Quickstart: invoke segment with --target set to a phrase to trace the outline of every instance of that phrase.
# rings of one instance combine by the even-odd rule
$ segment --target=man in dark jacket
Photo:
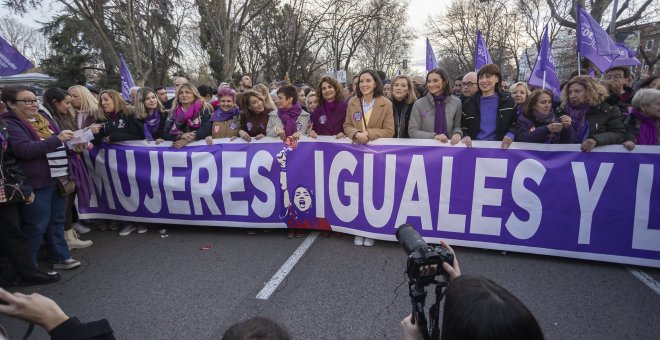
[[[488,64],[481,68],[477,76],[479,89],[477,93],[467,99],[463,105],[463,116],[461,121],[461,125],[463,132],[463,142],[469,147],[471,147],[471,140],[502,141],[501,147],[506,149],[510,146],[514,139],[517,126],[517,112],[515,108],[515,103],[509,95],[501,91],[501,75],[498,67],[493,64]]]

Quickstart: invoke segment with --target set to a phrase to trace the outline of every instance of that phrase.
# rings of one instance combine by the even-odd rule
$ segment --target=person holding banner
[[[513,141],[515,134],[518,114],[513,100],[509,95],[502,92],[500,87],[502,79],[499,68],[494,64],[487,64],[480,69],[477,75],[479,89],[476,94],[466,100],[463,106],[463,114],[461,125],[463,132],[463,141],[468,148],[472,146],[471,139],[491,141],[501,140],[501,148],[505,149],[509,147]]]
[[[9,146],[23,170],[34,193],[33,204],[21,205],[20,212],[23,230],[28,239],[31,259],[36,266],[38,251],[45,236],[48,260],[52,263],[54,269],[72,269],[80,266],[80,262],[71,257],[64,235],[64,226],[66,214],[66,197],[72,193],[75,187],[69,173],[65,142],[75,137],[72,130],[61,131],[55,122],[38,112],[38,101],[36,95],[31,88],[24,86],[4,87],[1,100],[10,108],[2,117],[6,122],[9,135]]]
[[[240,123],[239,119],[240,111],[235,103],[236,97],[236,92],[230,88],[224,88],[218,91],[219,105],[207,123],[202,126],[198,132],[199,138],[205,138],[206,143],[209,145],[213,145],[213,139],[226,138],[231,138],[232,140],[239,136]]]
[[[571,117],[565,114],[557,119],[552,108],[552,94],[549,90],[537,89],[530,94],[528,104],[523,111],[522,115],[518,117],[519,127],[516,135],[518,142],[556,144],[567,144],[572,143],[573,137],[573,130],[571,127]]]
[[[76,185],[75,191],[67,197],[66,216],[64,230],[64,235],[70,250],[78,248],[85,248],[93,245],[93,241],[89,240],[80,240],[77,233],[74,229],[74,223],[78,223],[77,213],[75,203],[76,195],[80,205],[88,206],[91,195],[89,184],[90,183],[87,171],[79,153],[87,149],[88,143],[74,145],[73,150],[68,150],[68,156],[69,168],[75,175],[73,178]],[[77,127],[70,103],[72,99],[68,92],[58,88],[49,88],[44,92],[43,101],[44,106],[61,129],[76,131]],[[93,134],[100,132],[100,125],[92,124],[89,128]]]
[[[267,136],[272,137],[278,137],[284,141],[289,137],[297,139],[302,135],[306,135],[308,129],[310,125],[310,114],[303,110],[299,100],[298,91],[294,86],[289,85],[281,87],[277,91],[278,100],[276,101],[277,111],[270,112],[267,130]]]
[[[445,70],[440,68],[436,68],[427,73],[426,84],[427,90],[425,96],[415,101],[410,118],[408,131],[411,138],[426,139],[434,139],[442,143],[450,142],[451,145],[456,145],[462,138],[461,122],[462,110],[461,100],[452,95],[450,80]]]
[[[159,99],[157,93],[152,89],[147,87],[143,87],[138,90],[135,105],[135,115],[138,120],[143,122],[143,133],[147,141],[153,141],[157,144],[159,144],[165,140],[165,125],[168,115],[162,103]]]
[[[211,118],[213,110],[211,105],[203,100],[196,88],[187,82],[178,87],[175,95],[171,115],[172,121],[165,128],[169,132],[169,139],[176,141],[171,145],[175,148],[181,148],[192,142],[205,138],[197,135],[197,131]]]
[[[408,130],[410,118],[414,104],[417,99],[413,86],[412,79],[406,75],[396,75],[392,82],[392,92],[390,97],[388,97],[392,102],[394,118],[394,123],[395,127],[394,132],[394,138],[410,138]]]
[[[105,114],[106,123],[102,128],[101,133],[105,139],[105,141],[110,143],[133,140],[144,140],[144,122],[139,119],[135,114],[133,107],[128,105],[119,92],[112,90],[105,90],[100,92],[100,106]]]
[[[0,117],[0,182],[0,222],[0,245],[18,276],[18,284],[23,285],[50,284],[60,280],[60,275],[56,273],[46,273],[39,270],[32,258],[29,245],[29,239],[21,229],[20,208],[26,204],[32,204],[35,197],[19,163],[9,147],[10,138],[5,121]],[[6,189],[10,186],[17,188],[10,191]]]
[[[77,129],[82,129],[90,126],[98,121],[104,121],[104,113],[99,108],[97,97],[90,92],[90,90],[83,86],[80,85],[70,86],[67,92],[72,96],[71,104],[75,112],[75,118],[77,126]]]
[[[374,70],[367,69],[360,72],[358,77],[359,83],[356,92],[356,96],[349,100],[344,125],[344,134],[353,140],[354,143],[361,144],[366,144],[371,141],[381,138],[392,138],[394,135],[394,120],[392,104],[388,99],[383,96],[383,85],[379,76]],[[375,242],[373,239],[360,236],[355,236],[354,241],[354,245],[359,246],[373,246]]]
[[[259,140],[267,134],[267,127],[270,115],[277,114],[277,112],[274,107],[268,106],[265,98],[271,95],[267,94],[265,97],[256,91],[252,90],[249,90],[242,93],[240,100],[239,106],[241,109],[240,119],[241,128],[238,135],[247,142],[251,142],[252,138]]]
[[[334,136],[337,140],[345,137],[343,129],[343,126],[346,115],[347,104],[344,98],[339,81],[332,77],[328,76],[323,76],[317,86],[316,93],[322,94],[318,98],[319,103],[315,110],[311,113],[312,128],[309,133],[310,137],[314,138],[318,135],[330,136]]]
[[[631,114],[627,116],[624,122],[627,132],[627,138],[623,145],[627,150],[632,151],[636,145],[660,145],[658,137],[660,130],[660,89],[647,88],[640,89],[632,100],[632,110]]]
[[[559,116],[566,114],[571,117],[574,134],[573,143],[581,143],[581,150],[585,152],[591,151],[595,146],[617,144],[622,144],[625,140],[626,136],[621,114],[618,108],[604,102],[608,95],[606,89],[590,76],[576,76],[567,82],[561,93],[562,104],[557,114]]]
[[[526,83],[523,82],[519,82],[514,84],[511,88],[511,94],[516,106],[516,109],[519,117],[521,115],[526,105],[527,99],[530,94],[530,91]]]

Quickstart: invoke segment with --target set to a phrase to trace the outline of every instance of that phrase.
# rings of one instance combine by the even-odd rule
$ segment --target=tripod
[[[413,319],[411,320],[413,324],[417,323],[419,328],[422,333],[424,340],[440,340],[439,317],[440,303],[444,296],[444,288],[447,286],[446,282],[433,279],[432,281],[420,280],[409,280],[409,290],[411,299]],[[427,296],[426,287],[431,284],[435,285],[435,301],[429,310],[429,315],[430,325],[427,321],[424,310],[425,302]]]

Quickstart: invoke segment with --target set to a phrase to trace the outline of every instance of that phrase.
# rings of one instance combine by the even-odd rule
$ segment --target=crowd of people
[[[549,90],[529,87],[526,83],[507,84],[496,65],[489,64],[460,78],[451,79],[443,68],[432,69],[424,78],[399,75],[390,80],[381,72],[367,69],[355,76],[349,84],[342,84],[333,77],[324,77],[314,86],[294,86],[285,81],[253,85],[249,75],[241,76],[236,89],[224,82],[216,89],[204,85],[195,87],[182,77],[176,77],[174,98],[168,98],[166,87],[133,87],[128,102],[115,89],[94,93],[84,86],[76,85],[67,89],[49,88],[39,100],[33,89],[23,86],[4,87],[1,96],[6,111],[0,115],[1,158],[0,213],[0,245],[15,269],[18,283],[28,285],[59,281],[58,273],[37,270],[37,255],[43,243],[53,269],[73,269],[81,264],[71,256],[71,249],[90,247],[94,242],[78,238],[92,227],[102,230],[119,230],[119,236],[148,232],[148,226],[141,223],[98,220],[86,224],[78,219],[76,206],[86,206],[91,198],[88,175],[80,156],[82,151],[101,144],[145,139],[156,144],[170,140],[173,148],[183,148],[194,141],[204,141],[209,145],[220,138],[241,139],[248,142],[268,136],[288,140],[302,137],[333,136],[338,139],[347,138],[358,144],[367,144],[379,138],[408,138],[435,139],[439,144],[472,146],[472,141],[498,141],[505,150],[514,142],[579,144],[585,153],[598,146],[619,144],[631,151],[638,145],[658,145],[660,110],[660,77],[652,76],[633,84],[632,74],[627,67],[614,67],[606,72],[603,81],[578,73],[564,84],[559,99]],[[373,239],[356,236],[353,243],[358,246],[373,246]],[[302,230],[289,230],[288,238],[304,236]],[[78,141],[82,133],[91,135],[89,142]]]

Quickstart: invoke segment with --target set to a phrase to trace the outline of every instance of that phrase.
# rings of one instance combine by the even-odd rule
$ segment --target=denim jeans
[[[56,185],[54,184],[49,187],[34,190],[35,198],[33,203],[21,206],[21,216],[23,223],[23,230],[28,238],[30,253],[35,264],[37,263],[37,256],[42,241],[45,237],[46,243],[48,260],[52,262],[60,262],[70,258],[68,246],[64,237],[64,226],[66,214],[66,198],[61,197]]]

